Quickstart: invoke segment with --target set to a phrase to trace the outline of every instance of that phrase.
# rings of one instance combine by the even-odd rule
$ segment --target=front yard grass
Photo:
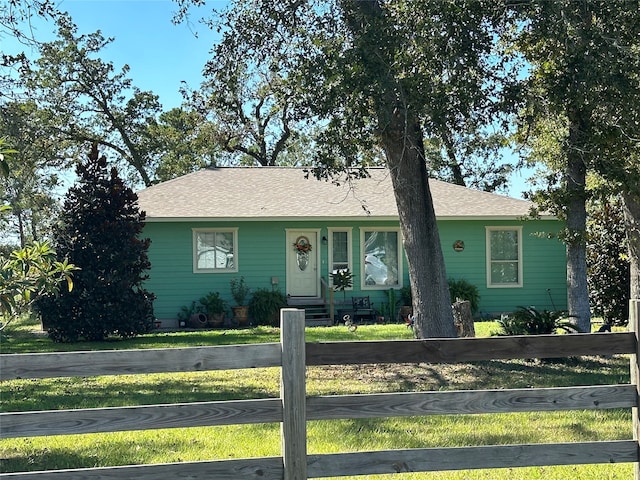
[[[628,439],[632,437],[630,410],[542,412],[523,414],[435,416],[379,419],[316,421],[308,422],[309,454],[346,451],[523,443],[536,443]],[[136,432],[8,439],[0,441],[0,472],[7,472],[280,455],[279,424],[250,425],[159,430]],[[307,377],[308,395],[488,388],[517,388],[617,383],[629,383],[629,363],[625,355],[610,358],[588,357],[551,362],[517,360],[445,365],[430,364],[376,365],[309,367]],[[0,408],[2,412],[238,399],[279,396],[279,368],[247,370],[7,381],[1,383]],[[0,345],[3,353],[102,349],[179,347],[279,341],[279,330],[270,328],[167,333],[158,333],[124,341],[67,345],[55,344],[22,325],[16,325]],[[633,478],[632,464],[619,464],[486,470],[355,477],[375,479],[502,480],[536,479],[557,480],[569,478],[592,480]],[[411,332],[404,325],[363,326],[353,333],[342,326],[307,329],[307,341],[327,341],[411,338]],[[486,321],[475,325],[479,336],[488,336],[496,325]]]

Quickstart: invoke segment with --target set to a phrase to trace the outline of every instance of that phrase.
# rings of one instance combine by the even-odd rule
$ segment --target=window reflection
[[[396,231],[364,231],[364,284],[370,286],[395,286],[399,285],[399,233]]]

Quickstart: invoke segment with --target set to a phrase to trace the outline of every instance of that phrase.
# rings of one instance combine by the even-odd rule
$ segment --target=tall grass
[[[631,439],[631,412],[627,410],[603,411],[544,412],[520,414],[436,416],[380,419],[313,421],[308,423],[309,453],[445,446]],[[152,431],[10,439],[0,441],[0,471],[7,472],[280,455],[279,424],[252,425],[159,430]],[[560,362],[496,361],[448,365],[423,364],[308,367],[307,384],[308,395],[485,388],[517,388],[607,383],[624,383],[629,381],[628,359],[623,356],[610,358],[588,357]],[[230,371],[5,381],[1,385],[0,408],[2,412],[272,397],[279,394],[279,368]],[[16,327],[10,335],[2,339],[2,352],[48,351],[78,349],[150,348],[279,341],[279,330],[271,328],[200,332],[158,333],[130,340],[76,345],[54,344],[42,336]],[[545,467],[355,477],[372,479],[505,480],[534,479],[555,480],[571,478],[590,480],[632,478],[632,465],[617,465]],[[341,327],[306,329],[307,341],[330,341],[411,338],[411,332],[404,325],[362,326],[355,333]],[[491,323],[480,323],[475,326],[479,336],[489,336],[497,327]]]

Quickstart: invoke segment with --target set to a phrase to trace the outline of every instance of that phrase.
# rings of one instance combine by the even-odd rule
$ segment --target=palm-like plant
[[[348,268],[344,269],[340,269],[333,272],[331,274],[334,289],[338,290],[343,292],[344,299],[346,303],[346,289],[352,287],[353,283],[353,275]]]
[[[498,322],[502,330],[497,335],[529,335],[554,334],[558,330],[562,330],[568,333],[574,333],[578,332],[577,325],[567,318],[566,312],[560,311],[537,310],[535,307],[519,307],[516,311],[509,315],[501,318]]]

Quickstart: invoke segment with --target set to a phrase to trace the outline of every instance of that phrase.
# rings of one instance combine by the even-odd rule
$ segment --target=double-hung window
[[[385,289],[402,286],[402,252],[400,242],[401,238],[399,229],[387,228],[361,228],[361,245],[362,259],[361,276],[363,289]]]
[[[238,264],[237,257],[237,228],[205,228],[205,229],[193,229],[193,269],[195,273],[211,273],[236,272]]]
[[[351,229],[336,229],[328,229],[329,241],[329,273],[336,273],[337,271],[349,269],[349,271],[353,272],[352,266]],[[333,286],[333,280],[330,274],[329,279],[330,286]]]
[[[490,288],[500,288],[523,287],[522,268],[522,227],[486,227],[487,259],[487,286]]]

